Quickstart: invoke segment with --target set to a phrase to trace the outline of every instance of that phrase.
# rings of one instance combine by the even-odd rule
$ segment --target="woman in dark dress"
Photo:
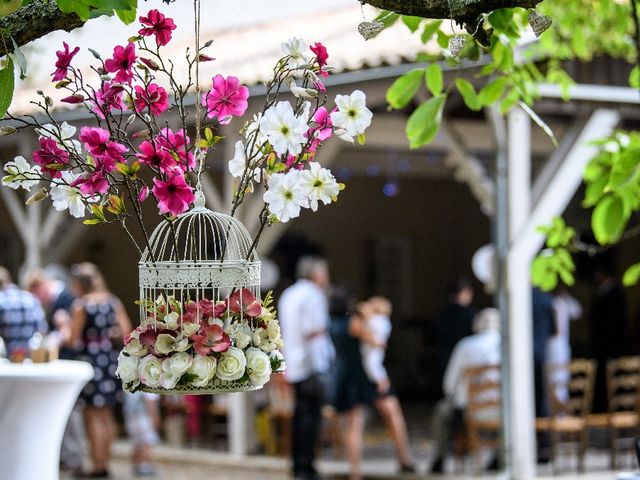
[[[79,478],[107,478],[111,444],[115,437],[116,427],[113,411],[117,401],[115,396],[121,389],[115,373],[117,366],[118,350],[114,342],[121,343],[123,337],[131,331],[130,321],[120,301],[108,291],[103,278],[97,267],[89,263],[82,263],[71,268],[72,287],[77,297],[71,308],[71,322],[67,337],[67,344],[75,347],[78,352],[77,359],[90,363],[94,369],[94,377],[85,387],[80,395],[80,400],[84,405],[84,413],[85,425],[90,447],[90,454],[94,469]]]
[[[365,318],[361,303],[354,307],[354,300],[349,291],[342,288],[335,288],[330,303],[330,313],[331,319],[330,332],[336,351],[336,375],[333,402],[335,410],[346,420],[347,425],[344,431],[344,441],[351,468],[350,480],[362,480],[361,466],[362,448],[366,405],[373,405],[382,416],[392,435],[403,472],[414,472],[412,457],[409,451],[405,423],[399,403],[392,389],[388,387],[385,392],[380,392],[378,386],[369,381],[363,366],[360,350],[360,341],[369,340],[364,326]]]

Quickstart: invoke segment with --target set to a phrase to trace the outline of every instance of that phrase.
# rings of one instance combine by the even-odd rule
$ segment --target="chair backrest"
[[[640,356],[628,356],[610,360],[607,363],[607,378],[609,413],[629,411],[638,411],[640,406]]]
[[[551,415],[553,417],[568,415],[582,417],[591,413],[596,367],[596,361],[589,359],[574,359],[570,363],[558,364],[552,364],[547,367],[547,384]]]
[[[470,449],[474,450],[483,446],[495,447],[498,443],[498,436],[500,424],[501,394],[500,365],[483,365],[469,368],[465,372],[468,391],[468,401],[465,412],[465,418]]]

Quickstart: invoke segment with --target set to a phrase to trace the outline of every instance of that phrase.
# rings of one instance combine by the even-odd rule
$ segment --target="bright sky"
[[[268,22],[314,11],[331,11],[332,8],[353,5],[358,0],[324,0],[320,2],[309,0],[236,0],[232,1],[202,0],[202,30],[215,29],[237,29],[247,25]],[[139,21],[127,27],[114,18],[101,18],[90,21],[84,28],[69,33],[63,32],[55,32],[31,44],[34,48],[28,56],[31,69],[35,65],[41,65],[36,70],[32,70],[31,75],[47,75],[52,71],[55,60],[55,51],[59,50],[64,40],[72,46],[91,47],[103,54],[103,58],[109,57],[114,45],[121,44],[130,36],[135,34],[139,28]],[[177,0],[168,6],[159,0],[139,0],[139,13],[145,13],[151,9],[156,8],[174,19],[179,28],[174,33],[175,37],[190,35],[193,27],[193,0]],[[91,58],[87,50],[83,49],[78,56],[79,64],[85,63],[84,59]]]

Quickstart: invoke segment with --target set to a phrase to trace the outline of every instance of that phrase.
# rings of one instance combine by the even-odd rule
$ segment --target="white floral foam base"
[[[183,386],[177,386],[173,389],[153,388],[142,385],[140,389],[142,391],[150,393],[165,394],[194,395],[205,394],[228,393],[254,391],[264,388],[262,385],[258,386],[254,385],[249,381],[242,382],[238,381],[223,381],[216,378],[205,387]]]

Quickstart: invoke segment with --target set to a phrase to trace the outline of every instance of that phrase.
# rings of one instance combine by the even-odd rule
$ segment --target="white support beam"
[[[640,95],[637,89],[626,87],[621,87],[605,85],[585,84],[576,84],[569,87],[568,91],[568,95],[571,101],[581,100],[581,101],[604,102],[627,104],[640,104]],[[563,94],[562,89],[559,85],[542,83],[537,85],[538,92],[542,97],[553,98],[563,98]]]
[[[255,423],[255,410],[252,397],[246,392],[228,394],[228,404],[229,453],[236,456],[245,456],[249,454],[253,446],[252,442],[255,437],[254,427]]]

